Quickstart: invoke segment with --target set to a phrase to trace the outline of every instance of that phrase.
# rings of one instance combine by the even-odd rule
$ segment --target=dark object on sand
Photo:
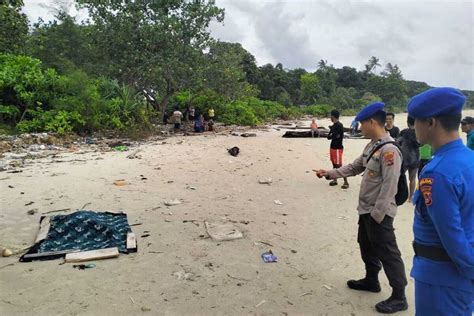
[[[229,149],[228,148],[228,153],[233,156],[235,157],[239,154],[240,150],[238,147],[235,146],[233,147]]]

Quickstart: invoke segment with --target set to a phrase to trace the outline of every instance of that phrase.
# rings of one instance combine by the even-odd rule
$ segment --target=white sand
[[[356,209],[360,177],[350,178],[350,187],[346,192],[339,187],[329,187],[327,181],[316,178],[310,169],[330,167],[328,153],[329,141],[325,139],[281,139],[282,131],[258,131],[255,138],[215,135],[171,138],[166,145],[159,143],[141,145],[143,159],[126,159],[127,153],[116,152],[79,154],[64,154],[62,160],[84,160],[49,164],[51,158],[39,160],[19,174],[0,173],[0,246],[18,249],[30,245],[37,232],[40,213],[63,208],[76,209],[90,202],[86,209],[101,211],[122,211],[128,214],[129,223],[144,223],[133,228],[138,238],[138,253],[95,262],[98,267],[84,271],[73,269],[71,264],[59,265],[60,260],[19,264],[18,257],[0,258],[0,315],[130,315],[150,310],[152,315],[221,315],[225,314],[292,315],[298,314],[325,315],[376,315],[373,305],[391,295],[385,275],[381,272],[382,292],[378,294],[351,291],[346,286],[347,279],[363,277],[364,271],[356,238],[358,217]],[[398,241],[408,274],[412,264],[412,225],[413,207],[406,203],[399,210],[395,223]],[[204,220],[215,222],[235,221],[244,234],[244,239],[216,243],[205,236]],[[344,162],[349,162],[358,156],[368,140],[345,140]],[[413,282],[410,278],[407,292],[410,309],[397,315],[414,315]],[[259,256],[270,248],[278,258],[279,263],[265,264]],[[189,280],[179,280],[173,273],[182,270],[195,276]],[[242,152],[236,158],[229,155],[225,149],[238,145]],[[183,204],[165,207],[163,201],[182,198]],[[124,178],[129,184],[122,187],[114,186],[113,181]],[[400,115],[395,118],[398,126],[403,127],[407,116]],[[272,185],[259,184],[258,179],[273,178]],[[40,212],[34,216],[25,213],[35,207]],[[342,118],[343,123],[348,126],[352,118]],[[150,237],[140,238],[144,231],[149,231]],[[317,122],[327,127],[328,120]],[[280,200],[284,205],[276,205],[273,200]],[[149,179],[140,181],[140,174]]]

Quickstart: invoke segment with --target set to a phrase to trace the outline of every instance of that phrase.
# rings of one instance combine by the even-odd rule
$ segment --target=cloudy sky
[[[259,65],[270,63],[275,64],[279,62],[286,68],[304,68],[308,70],[314,70],[319,60],[324,59],[338,68],[346,65],[361,69],[371,56],[377,56],[383,66],[388,62],[399,65],[406,79],[424,81],[433,86],[453,86],[458,88],[474,90],[474,6],[472,0],[284,0],[217,0],[217,5],[225,8],[226,16],[223,24],[212,24],[211,29],[214,36],[224,41],[239,42],[255,56]],[[71,0],[25,0],[25,11],[33,22],[40,16],[46,20],[51,18],[55,7],[62,3],[66,8]],[[78,14],[71,5],[71,14]]]

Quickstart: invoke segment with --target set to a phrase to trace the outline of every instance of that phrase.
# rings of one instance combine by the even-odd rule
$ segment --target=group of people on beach
[[[374,306],[379,313],[394,313],[408,308],[405,290],[407,283],[404,264],[396,240],[393,223],[399,205],[408,200],[414,204],[413,242],[414,256],[411,274],[415,281],[415,314],[420,316],[443,315],[471,315],[474,311],[474,118],[466,117],[461,120],[466,97],[459,90],[452,88],[432,88],[412,98],[408,104],[407,128],[401,131],[394,124],[396,114],[384,112],[384,103],[376,102],[368,105],[357,114],[355,121],[359,122],[361,134],[370,140],[360,156],[351,163],[343,165],[342,161],[344,132],[337,109],[331,112],[332,125],[328,137],[331,141],[330,150],[331,170],[314,170],[318,177],[330,180],[329,185],[337,185],[337,178],[344,178],[343,189],[349,188],[347,177],[363,174],[361,183],[357,210],[359,214],[357,239],[366,273],[364,278],[347,281],[347,286],[356,291],[381,292],[378,275],[383,267],[392,289],[390,297]],[[467,146],[462,142],[459,132],[459,126],[467,135]],[[407,171],[409,176],[409,187],[406,180]]]
[[[184,113],[180,111],[179,107],[175,107],[175,108],[171,116],[166,112],[165,112],[163,120],[164,125],[170,123],[174,124],[174,131],[176,132],[182,130],[182,126],[183,120],[186,122],[193,122],[193,131],[196,133],[202,133],[207,130],[211,132],[215,130],[214,124],[215,116],[215,111],[212,107],[208,109],[208,115],[206,120],[203,114],[199,113],[194,107],[188,107],[184,112]]]

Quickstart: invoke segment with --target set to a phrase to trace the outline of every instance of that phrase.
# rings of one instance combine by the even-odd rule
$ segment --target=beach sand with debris
[[[19,255],[0,259],[0,315],[127,315],[145,313],[157,315],[376,315],[373,305],[389,296],[391,292],[385,274],[381,272],[382,293],[366,293],[349,290],[346,285],[347,279],[364,277],[364,270],[356,240],[358,215],[356,209],[361,176],[349,178],[350,188],[330,187],[327,181],[318,179],[311,170],[317,168],[329,168],[329,140],[322,138],[282,139],[283,129],[270,128],[255,130],[256,136],[246,138],[224,134],[208,134],[190,137],[177,136],[161,141],[143,143],[127,152],[102,151],[65,152],[55,156],[36,159],[17,173],[0,172],[0,247],[16,251],[31,245],[38,233],[40,214],[63,209],[73,211],[84,206],[86,210],[125,212],[138,241],[138,252],[113,259],[93,261],[97,267],[81,271],[60,260],[25,263],[18,262]],[[408,275],[412,265],[412,231],[413,207],[407,203],[399,208],[395,223],[397,239]],[[243,238],[231,241],[213,241],[206,232],[205,222],[216,224],[232,224],[243,233]],[[351,161],[359,155],[368,140],[345,139],[344,163]],[[413,280],[409,279],[407,292],[410,308],[399,315],[414,315]],[[278,259],[278,263],[264,263],[260,255],[270,249]],[[234,146],[241,148],[238,157],[229,156],[226,149]],[[405,124],[406,114],[396,116],[396,125],[402,128]],[[138,159],[126,158],[135,149],[140,149]],[[165,201],[179,200],[179,204],[166,206]],[[319,125],[327,126],[331,123],[327,119],[318,121]],[[348,126],[352,118],[342,118],[344,125]],[[116,186],[115,180],[124,180],[126,185]]]

